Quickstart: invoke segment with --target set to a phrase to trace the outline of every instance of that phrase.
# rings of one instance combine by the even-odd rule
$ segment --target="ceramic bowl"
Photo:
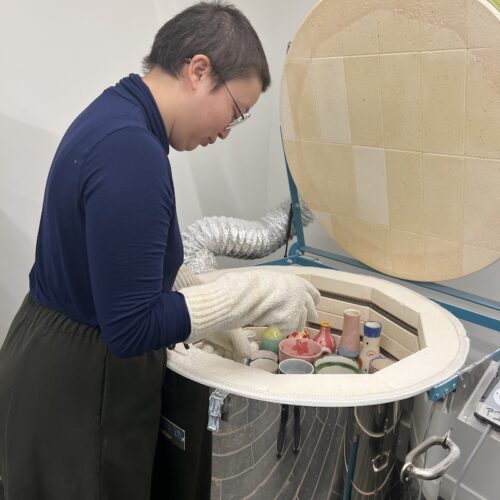
[[[381,355],[375,358],[374,358],[370,361],[369,368],[369,373],[373,374],[395,363],[396,362]]]
[[[278,369],[278,365],[277,361],[266,358],[256,358],[258,359],[251,360],[249,365],[253,368],[255,368],[271,373],[276,373]]]
[[[284,360],[279,363],[279,372],[282,374],[314,374],[314,368],[312,364],[302,359],[289,358]]]
[[[315,373],[322,374],[357,374],[361,373],[357,361],[347,357],[338,355],[328,355],[318,359],[315,363]]]
[[[258,359],[268,359],[273,361],[277,363],[278,361],[278,356],[275,352],[267,350],[260,349],[251,353],[250,360],[251,361]]]
[[[322,348],[318,343],[306,338],[289,338],[282,341],[279,346],[279,360],[282,361],[290,358],[299,359],[313,363],[322,355]]]

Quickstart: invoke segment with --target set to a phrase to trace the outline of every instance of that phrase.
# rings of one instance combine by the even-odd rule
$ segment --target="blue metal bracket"
[[[458,373],[440,384],[434,387],[426,393],[431,401],[437,401],[443,399],[456,389],[462,375],[473,370],[478,366],[488,361],[500,361],[500,348],[499,348],[477,361],[459,371]]]
[[[436,299],[431,299],[449,311],[455,316],[460,319],[495,331],[500,332],[500,319],[495,318],[486,314],[476,312],[464,306],[458,306]],[[497,307],[489,307],[497,311]]]
[[[288,254],[290,256],[300,256],[304,255],[304,253],[301,246],[299,242],[295,242],[290,248]]]
[[[433,401],[437,401],[445,398],[457,388],[460,378],[457,374],[438,385],[434,387],[430,390],[427,393],[429,400]]]
[[[286,157],[286,154],[283,146],[283,153],[285,160],[286,169],[290,193],[293,212],[293,220],[295,231],[296,231],[297,241],[299,249],[305,246],[304,229],[303,229],[301,209],[300,206],[300,201],[297,188],[293,179],[290,172]],[[282,140],[282,146],[283,144],[283,138]]]

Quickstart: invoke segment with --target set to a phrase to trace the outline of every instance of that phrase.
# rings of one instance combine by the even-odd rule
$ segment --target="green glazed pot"
[[[270,325],[267,329],[263,331],[261,335],[261,339],[260,348],[263,350],[267,350],[275,352],[277,355],[279,352],[279,345],[281,341],[286,337],[281,331],[279,327],[275,325]]]

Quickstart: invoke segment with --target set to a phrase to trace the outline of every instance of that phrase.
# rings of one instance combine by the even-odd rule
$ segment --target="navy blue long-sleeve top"
[[[169,146],[164,124],[152,94],[139,76],[132,74],[104,92],[79,115],[66,132],[56,152],[47,181],[37,242],[35,262],[30,274],[30,294],[40,304],[63,313],[81,323],[99,327],[109,350],[122,357],[136,356],[186,339],[190,332],[190,319],[183,294],[171,291],[177,272],[183,261],[183,247],[177,220],[173,182],[168,156]]]

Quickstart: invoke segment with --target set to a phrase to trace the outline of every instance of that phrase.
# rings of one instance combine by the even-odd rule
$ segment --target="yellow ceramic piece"
[[[291,172],[301,194],[322,225],[337,243],[362,262],[385,273],[412,280],[437,281],[455,278],[474,272],[496,261],[500,256],[500,13],[486,0],[322,0],[312,10],[299,30],[287,55],[281,89],[281,121],[286,154]]]

